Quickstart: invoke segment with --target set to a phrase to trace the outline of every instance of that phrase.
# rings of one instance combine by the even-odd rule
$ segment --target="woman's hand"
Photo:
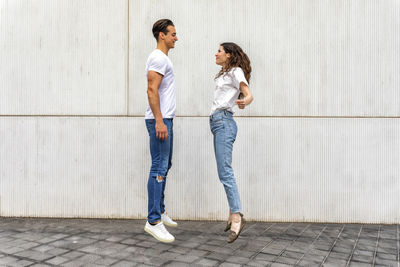
[[[245,99],[240,99],[236,100],[236,103],[240,109],[244,109],[247,104],[246,103]]]
[[[245,83],[241,82],[240,85],[240,89],[241,93],[244,97],[240,99],[236,100],[236,103],[240,109],[243,109],[253,101],[253,98],[252,93],[251,93],[249,88]]]

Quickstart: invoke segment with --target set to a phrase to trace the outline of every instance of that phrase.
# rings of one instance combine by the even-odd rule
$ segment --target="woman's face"
[[[223,46],[220,46],[217,53],[215,54],[216,60],[216,64],[224,67],[227,63],[229,59],[230,55],[229,53],[227,54],[224,50]]]

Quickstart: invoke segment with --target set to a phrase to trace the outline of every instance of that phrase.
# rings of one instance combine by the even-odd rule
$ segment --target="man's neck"
[[[160,43],[157,44],[157,49],[161,50],[164,54],[168,56],[169,48],[167,48],[165,44],[160,42]]]

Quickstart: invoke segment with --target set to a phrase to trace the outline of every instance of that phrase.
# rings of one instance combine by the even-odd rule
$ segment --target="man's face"
[[[170,49],[175,47],[175,42],[178,40],[175,28],[174,26],[168,26],[167,29],[168,30],[167,34],[165,34],[161,32],[160,34],[161,40],[163,40],[167,47]]]

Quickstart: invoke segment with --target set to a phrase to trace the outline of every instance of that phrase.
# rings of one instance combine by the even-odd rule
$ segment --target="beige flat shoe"
[[[243,216],[244,215],[240,213],[241,219],[239,232],[236,234],[237,233],[231,230],[227,240],[228,243],[231,243],[235,241],[239,236],[246,223],[246,221]]]

